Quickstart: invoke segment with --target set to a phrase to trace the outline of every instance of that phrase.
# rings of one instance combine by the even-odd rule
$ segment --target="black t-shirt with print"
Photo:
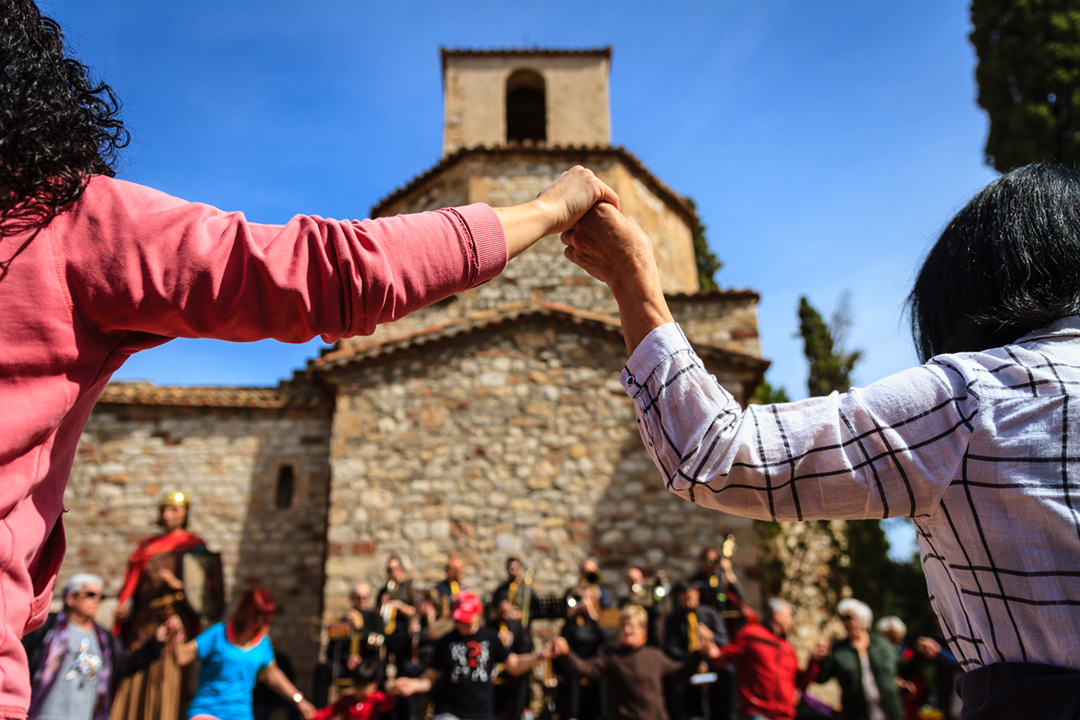
[[[482,626],[475,634],[464,638],[456,629],[439,639],[436,644],[431,667],[441,673],[434,689],[435,714],[449,713],[465,720],[492,720],[494,716],[494,687],[491,681],[492,674],[496,665],[505,661],[510,653],[499,639],[497,632]]]

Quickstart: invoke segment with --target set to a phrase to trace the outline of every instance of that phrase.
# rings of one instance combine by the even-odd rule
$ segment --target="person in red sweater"
[[[800,670],[794,648],[785,639],[793,624],[791,604],[779,599],[768,600],[762,624],[751,623],[739,630],[731,642],[721,647],[709,641],[703,647],[713,666],[735,665],[737,674],[737,698],[740,710],[747,720],[794,720],[799,692],[812,680],[811,669]],[[827,647],[815,646],[811,667],[825,657]]]
[[[375,720],[392,709],[396,702],[396,697],[378,689],[381,672],[380,661],[376,658],[365,658],[353,672],[353,690],[342,695],[331,705],[317,710],[312,720]]]

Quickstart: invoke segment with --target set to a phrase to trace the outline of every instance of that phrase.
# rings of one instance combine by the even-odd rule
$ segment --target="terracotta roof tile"
[[[760,300],[760,292],[746,288],[734,288],[732,289],[726,289],[708,290],[691,293],[680,293],[665,295],[669,301],[681,301],[727,299],[741,299]]]
[[[97,403],[106,404],[205,407],[273,409],[328,409],[331,405],[329,398],[314,388],[295,388],[284,385],[274,388],[160,386],[147,382],[113,382],[107,385]]]
[[[569,306],[552,303],[517,303],[492,310],[475,313],[463,319],[432,326],[394,337],[330,351],[311,363],[311,369],[316,372],[340,369],[353,364],[414,349],[430,343],[457,337],[484,330],[532,316],[547,316],[611,334],[618,342],[622,341],[621,325],[618,318],[582,310]],[[711,346],[695,344],[700,353],[763,373],[770,363],[759,357]]]

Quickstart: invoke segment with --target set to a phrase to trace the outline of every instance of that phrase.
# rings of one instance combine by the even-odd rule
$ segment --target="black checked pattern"
[[[676,324],[658,327],[634,353],[622,375],[623,385],[636,403],[639,431],[669,489],[697,504],[755,518],[772,520],[863,519],[908,516],[914,518],[931,600],[948,641],[965,670],[1001,661],[1038,662],[1080,669],[1080,317],[1070,317],[1005,348],[982,353],[939,357],[862,389],[782,405],[741,408],[705,369]]]

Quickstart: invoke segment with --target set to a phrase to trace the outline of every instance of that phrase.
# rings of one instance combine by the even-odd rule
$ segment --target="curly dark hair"
[[[130,137],[119,117],[121,104],[109,86],[99,80],[95,82],[87,66],[66,54],[64,40],[58,23],[42,15],[33,0],[0,0],[0,221],[16,216],[34,215],[47,220],[79,198],[89,177],[94,174],[115,175],[113,166]]]

